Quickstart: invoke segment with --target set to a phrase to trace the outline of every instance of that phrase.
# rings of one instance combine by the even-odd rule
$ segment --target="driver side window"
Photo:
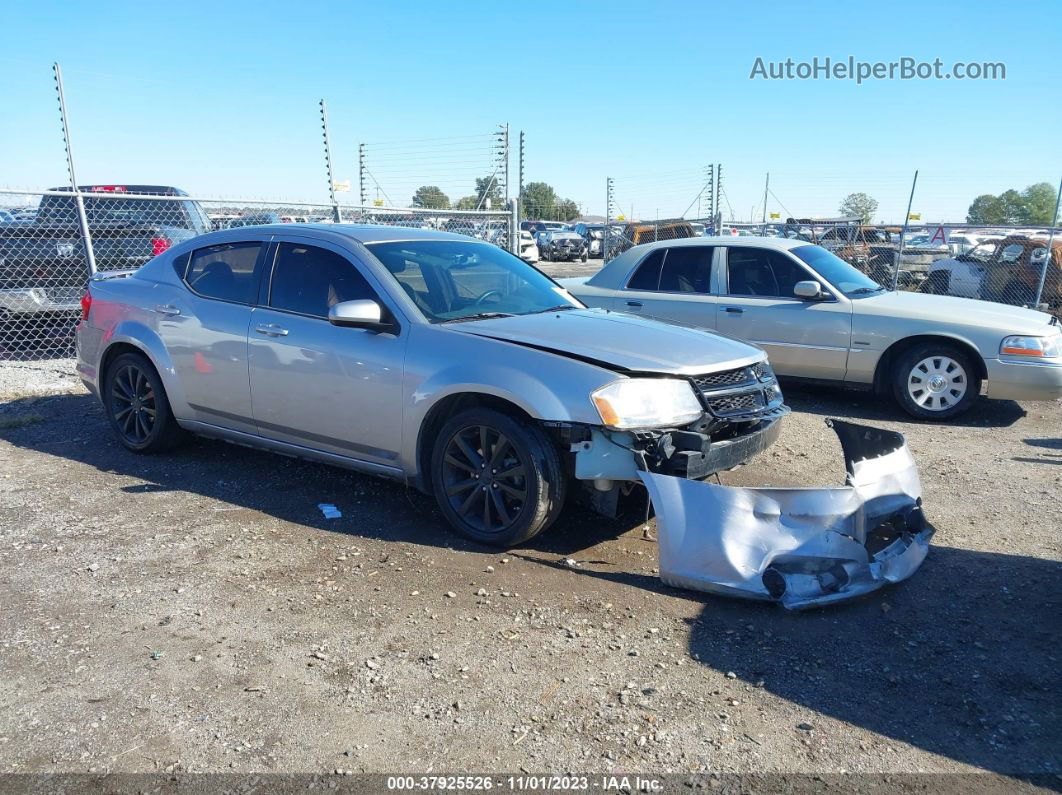
[[[362,299],[379,300],[375,292],[352,262],[337,253],[321,248],[294,243],[282,243],[278,245],[270,291],[270,308],[327,319],[329,309],[337,303]]]
[[[753,296],[793,298],[795,284],[800,281],[810,279],[810,275],[798,265],[778,252],[750,247],[730,247],[727,253],[728,294],[736,296]]]

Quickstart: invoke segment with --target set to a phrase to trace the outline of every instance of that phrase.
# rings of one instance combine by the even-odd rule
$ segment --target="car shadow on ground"
[[[0,404],[0,437],[19,447],[58,456],[99,470],[145,481],[117,488],[125,494],[188,492],[320,530],[376,539],[415,543],[464,551],[493,552],[496,548],[466,539],[452,531],[431,497],[395,481],[222,442],[195,437],[172,453],[142,456],[131,453],[119,444],[96,400],[87,394],[68,394],[55,396],[23,398]],[[522,548],[560,556],[621,534],[644,520],[644,501],[640,510],[627,511],[620,519],[610,520],[571,504],[551,530],[525,543]],[[322,503],[334,503],[344,515],[339,520],[326,520],[317,506]]]
[[[1062,702],[1057,687],[1059,611],[1062,607],[1062,563],[1041,559],[933,546],[923,567],[910,580],[849,603],[801,612],[788,612],[775,604],[740,600],[669,588],[654,575],[603,570],[586,563],[571,573],[703,603],[700,614],[691,622],[688,652],[700,664],[830,718],[850,723],[894,740],[982,769],[1013,776],[1057,774],[1062,767],[1056,732],[1062,716]],[[845,742],[813,718],[807,722],[775,729],[798,732],[808,740],[811,755],[817,741]]]
[[[827,416],[841,416],[853,420],[896,422],[908,424],[926,424],[905,413],[890,397],[865,391],[846,390],[838,387],[789,381],[782,378],[781,383],[787,404],[796,411]],[[1009,427],[1027,415],[1026,411],[1017,402],[1006,400],[989,400],[981,396],[966,412],[941,424],[958,427]]]

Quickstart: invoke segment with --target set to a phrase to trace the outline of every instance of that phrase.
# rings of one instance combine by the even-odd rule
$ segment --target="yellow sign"
[[[621,214],[617,216],[616,220],[619,221],[623,221],[625,220],[625,216],[622,214]]]
[[[383,207],[384,205],[384,200],[382,199],[375,199],[373,203],[375,207]]]
[[[780,213],[771,212],[769,216],[772,220],[776,219],[780,219]]]
[[[909,216],[909,220],[914,221],[921,221],[921,215],[920,214],[912,213]]]
[[[333,188],[334,192],[349,192],[351,189],[351,181],[350,179],[342,181],[337,181],[333,182]]]

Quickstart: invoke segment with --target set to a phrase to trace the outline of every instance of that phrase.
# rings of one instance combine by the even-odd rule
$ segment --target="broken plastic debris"
[[[342,518],[342,514],[334,504],[327,504],[323,503],[318,505],[318,507],[322,512],[325,518],[330,519]]]
[[[838,420],[826,420],[838,435],[844,453],[847,475],[845,486],[821,488],[751,488],[729,487],[648,472],[640,473],[656,509],[661,579],[670,585],[738,597],[780,602],[785,608],[800,609],[848,599],[908,578],[924,561],[934,529],[926,524],[921,508],[921,488],[917,468],[902,434]]]

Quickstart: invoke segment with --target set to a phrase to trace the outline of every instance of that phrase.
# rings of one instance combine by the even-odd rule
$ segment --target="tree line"
[[[412,198],[412,206],[417,208],[470,210],[486,209],[488,198],[493,209],[503,206],[504,198],[496,176],[488,176],[475,179],[475,193],[458,199],[453,203],[448,195],[437,186],[427,185],[418,188]],[[532,182],[525,185],[520,200],[521,217],[536,220],[571,221],[581,214],[577,203],[570,199],[560,197],[552,186],[544,182]]]

